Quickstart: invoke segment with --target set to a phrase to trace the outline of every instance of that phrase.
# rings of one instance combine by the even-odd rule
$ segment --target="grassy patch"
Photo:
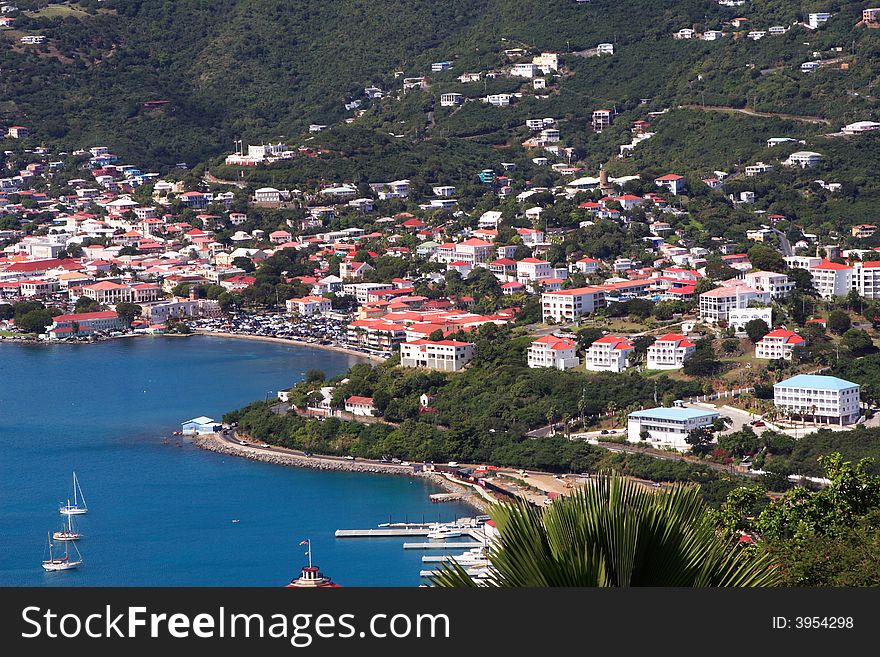
[[[48,18],[73,16],[79,18],[88,16],[88,13],[75,5],[65,4],[50,5],[38,11],[26,14],[31,17],[43,17]]]

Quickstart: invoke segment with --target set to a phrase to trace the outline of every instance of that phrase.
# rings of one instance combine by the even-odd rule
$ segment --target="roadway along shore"
[[[367,360],[371,360],[375,362],[385,362],[383,357],[335,345],[324,345],[303,340],[298,340],[294,338],[283,338],[246,334],[222,332],[206,331],[196,329],[192,335],[221,337],[222,338],[239,339],[279,343],[282,344],[327,350],[346,354]]]
[[[445,491],[464,495],[462,501],[483,512],[486,506],[482,500],[465,486],[456,484],[439,474],[431,472],[413,472],[413,467],[362,459],[350,460],[343,457],[306,455],[300,452],[281,447],[274,447],[265,448],[253,443],[241,446],[238,435],[235,439],[218,434],[202,434],[192,438],[193,444],[203,449],[226,455],[241,457],[271,464],[331,471],[342,471],[364,473],[415,476],[426,478]]]

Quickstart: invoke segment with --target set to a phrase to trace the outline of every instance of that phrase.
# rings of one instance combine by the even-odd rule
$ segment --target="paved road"
[[[774,228],[770,228],[776,234],[779,239],[780,245],[780,250],[783,256],[787,257],[795,255],[793,249],[788,239],[782,232]]]

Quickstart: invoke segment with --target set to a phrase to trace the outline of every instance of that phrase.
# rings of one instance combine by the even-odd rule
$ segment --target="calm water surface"
[[[199,450],[170,434],[185,420],[204,414],[218,419],[227,411],[290,386],[312,367],[336,376],[358,361],[355,357],[335,352],[278,344],[208,337],[125,339],[90,345],[35,346],[0,344],[0,586],[283,585],[297,574],[305,559],[299,540],[311,538],[316,563],[337,582],[351,586],[418,586],[422,553],[403,550],[400,539],[335,539],[336,528],[367,528],[391,520],[448,520],[474,513],[461,504],[432,504],[426,496],[437,489],[422,480],[405,477],[325,472],[269,465]],[[85,537],[78,543],[86,564],[78,571],[44,574],[39,562],[48,556],[46,532],[60,529],[63,521],[57,507],[70,496],[72,470],[77,470],[90,513],[74,518]]]

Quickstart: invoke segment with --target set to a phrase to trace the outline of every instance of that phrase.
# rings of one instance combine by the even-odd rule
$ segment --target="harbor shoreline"
[[[318,344],[302,340],[245,334],[205,331],[197,329],[190,335],[226,338],[268,342],[319,349],[341,353],[376,362],[384,362],[384,357],[358,351],[344,347],[333,345],[326,345]]]
[[[97,344],[109,341],[125,339],[162,337],[175,338],[186,338],[196,336],[202,336],[268,342],[290,346],[311,348],[341,353],[377,363],[385,362],[385,358],[375,355],[336,345],[324,345],[296,339],[234,333],[194,330],[192,334],[186,334],[162,333],[156,334],[130,333],[118,336],[105,337],[92,341],[75,342],[76,345],[84,345]],[[12,338],[0,339],[0,344],[12,344],[38,346],[64,345],[72,343],[19,337]]]
[[[482,513],[486,510],[485,501],[469,490],[468,486],[456,483],[435,472],[414,472],[411,467],[360,460],[351,461],[329,457],[303,455],[284,448],[274,447],[269,451],[257,447],[238,445],[225,440],[217,434],[201,434],[191,438],[192,443],[199,448],[221,454],[277,465],[333,471],[418,477],[427,479],[444,491],[463,495],[460,501]]]

